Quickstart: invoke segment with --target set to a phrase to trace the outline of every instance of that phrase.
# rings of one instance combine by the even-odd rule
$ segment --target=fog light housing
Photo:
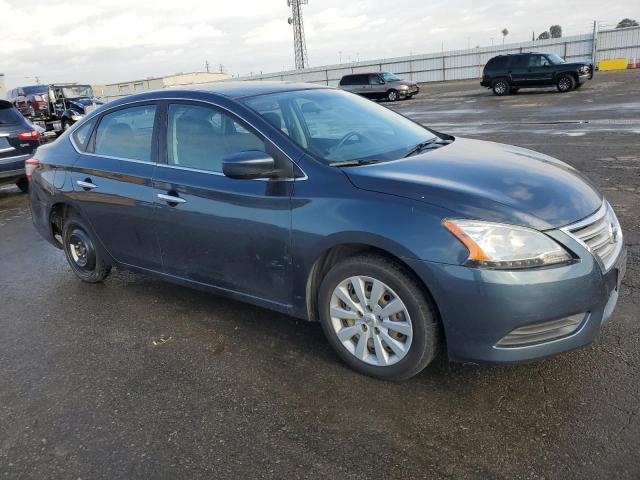
[[[588,313],[581,313],[558,319],[520,327],[512,331],[501,339],[496,345],[496,347],[503,348],[526,346],[550,341],[566,337],[576,332],[588,314]]]

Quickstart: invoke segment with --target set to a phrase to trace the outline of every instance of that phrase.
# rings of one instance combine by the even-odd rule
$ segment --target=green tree
[[[636,20],[628,18],[625,18],[619,22],[616,27],[617,28],[623,28],[630,27],[639,26],[638,22]]]
[[[551,38],[551,36],[549,32],[547,31],[545,31],[538,35],[538,40],[542,40]]]
[[[549,31],[551,38],[561,38],[562,36],[562,29],[560,25],[554,25],[550,26]]]

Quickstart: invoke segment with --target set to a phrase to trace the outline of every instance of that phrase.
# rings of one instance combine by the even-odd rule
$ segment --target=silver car
[[[340,88],[369,98],[380,99],[386,99],[390,101],[396,101],[403,98],[410,98],[419,92],[419,88],[416,82],[403,80],[391,73],[387,72],[364,72],[342,76],[339,85]]]

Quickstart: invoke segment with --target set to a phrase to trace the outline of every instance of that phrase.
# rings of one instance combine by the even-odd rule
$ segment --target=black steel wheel
[[[63,230],[63,245],[65,254],[68,262],[76,276],[82,280],[89,283],[96,283],[104,280],[110,272],[111,266],[105,262],[101,254],[97,248],[94,240],[82,220],[78,217],[72,216],[66,220]]]

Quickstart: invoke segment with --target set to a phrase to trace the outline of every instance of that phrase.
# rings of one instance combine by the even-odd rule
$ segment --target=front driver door
[[[534,85],[542,86],[551,84],[553,79],[553,69],[551,64],[547,57],[543,55],[536,54],[529,57],[529,85]]]
[[[277,154],[272,146],[250,127],[224,109],[197,102],[177,102],[166,105],[163,163],[159,164],[154,177],[157,233],[160,245],[165,273],[187,280],[224,289],[286,305],[290,304],[290,257],[289,252],[291,217],[290,199],[294,182],[282,180],[238,180],[224,176],[222,172],[222,159],[230,154],[248,150],[263,150],[275,157],[284,176],[292,177],[285,170],[292,170],[291,162]]]

